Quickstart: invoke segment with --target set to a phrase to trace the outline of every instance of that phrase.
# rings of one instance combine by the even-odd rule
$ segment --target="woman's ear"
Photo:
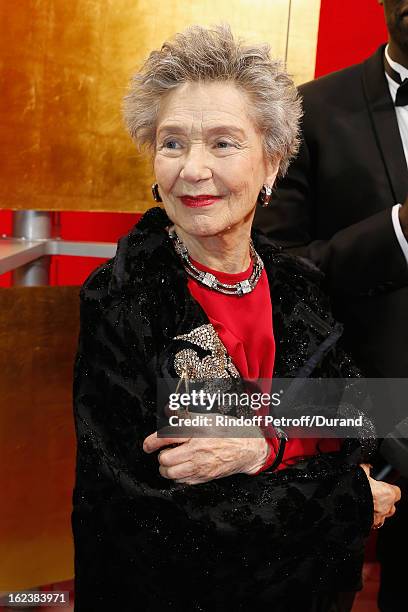
[[[279,169],[281,158],[279,157],[272,160],[270,158],[267,162],[266,175],[264,183],[272,188],[274,185]]]

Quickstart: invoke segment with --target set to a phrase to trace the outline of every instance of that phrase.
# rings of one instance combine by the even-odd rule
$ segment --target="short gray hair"
[[[232,83],[248,95],[252,103],[252,114],[258,128],[263,135],[265,154],[272,159],[281,158],[279,175],[283,176],[286,172],[290,161],[297,153],[299,145],[299,121],[302,114],[301,104],[296,87],[279,60],[271,59],[269,44],[248,45],[234,38],[229,25],[224,24],[211,28],[195,25],[188,28],[163,44],[160,50],[152,51],[139,72],[135,74],[131,82],[129,92],[124,99],[123,109],[125,122],[130,135],[140,147],[155,148],[156,121],[162,96],[186,82],[210,81],[224,81]]]

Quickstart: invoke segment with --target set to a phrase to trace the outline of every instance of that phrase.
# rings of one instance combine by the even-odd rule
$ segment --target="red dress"
[[[241,377],[248,380],[272,379],[273,375],[276,347],[274,337],[272,319],[272,307],[268,279],[264,269],[255,288],[251,293],[240,296],[232,296],[223,294],[208,288],[190,277],[188,281],[188,287],[193,298],[200,304],[228,352]],[[288,440],[282,462],[277,469],[281,469],[296,462],[300,456],[311,456],[320,451],[325,452],[338,450],[340,445],[337,439],[298,438]],[[251,275],[253,262],[245,272],[233,274],[213,270],[192,259],[195,266],[200,270],[212,273],[220,282],[231,284],[247,279]],[[265,463],[257,473],[268,468],[275,459],[278,443],[276,438],[267,438],[270,451]]]

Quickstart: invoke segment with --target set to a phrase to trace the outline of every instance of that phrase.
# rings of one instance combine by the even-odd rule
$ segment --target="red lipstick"
[[[221,198],[221,196],[207,195],[201,195],[197,196],[181,196],[180,199],[184,205],[191,208],[208,206],[213,204]]]

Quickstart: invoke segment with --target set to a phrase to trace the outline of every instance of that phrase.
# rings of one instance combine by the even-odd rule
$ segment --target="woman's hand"
[[[258,437],[229,437],[159,438],[156,431],[144,440],[143,448],[145,452],[150,453],[162,448],[158,457],[160,474],[165,478],[171,479],[179,483],[191,484],[199,484],[238,473],[255,474],[264,464],[269,452],[269,446],[259,430],[250,433]],[[177,447],[169,449],[163,448],[177,443]]]
[[[395,513],[396,509],[395,504],[401,499],[401,492],[399,487],[382,481],[378,481],[370,477],[370,466],[367,464],[361,464],[361,466],[365,472],[368,478],[374,502],[374,522],[372,527],[376,529],[380,528],[384,523],[385,519],[390,517]]]

